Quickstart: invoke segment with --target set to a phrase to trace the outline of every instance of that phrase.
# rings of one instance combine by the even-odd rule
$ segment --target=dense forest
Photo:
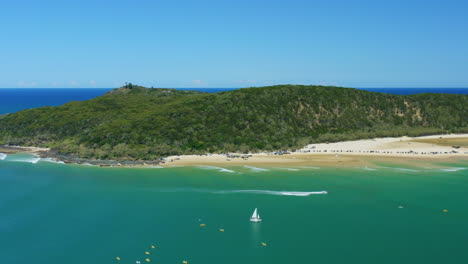
[[[447,94],[421,94],[405,96],[384,94],[348,88],[316,86],[284,85],[233,90],[214,94],[170,89],[152,89],[130,85],[110,91],[104,95],[87,101],[73,102],[57,107],[43,107],[0,116],[0,144],[49,147],[63,154],[78,156],[83,158],[129,160],[150,160],[174,154],[191,154],[229,152],[242,152],[299,148],[310,143],[390,136],[408,135],[412,136],[452,132],[468,132],[468,96]]]

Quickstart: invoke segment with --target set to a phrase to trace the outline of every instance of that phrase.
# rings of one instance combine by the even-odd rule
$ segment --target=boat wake
[[[248,166],[244,165],[244,167],[249,169],[254,172],[266,171],[270,171],[267,169],[261,168],[250,166]]]
[[[326,191],[301,192],[297,191],[283,191],[261,190],[213,190],[205,189],[183,188],[177,188],[175,189],[163,189],[158,191],[165,192],[197,192],[201,193],[222,194],[243,194],[241,193],[250,194],[261,194],[268,195],[291,196],[301,196],[303,197],[313,195],[319,195],[328,194],[328,192]]]
[[[307,196],[311,195],[328,194],[328,192],[326,191],[305,192],[289,191],[280,191],[260,190],[231,190],[229,191],[215,191],[212,193],[220,194],[241,193],[262,194],[271,195],[292,196]]]
[[[7,156],[7,154],[1,153],[0,154],[0,160],[5,160]]]

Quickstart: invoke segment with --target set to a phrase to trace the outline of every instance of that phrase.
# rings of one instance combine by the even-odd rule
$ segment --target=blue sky
[[[81,0],[71,1],[27,1],[2,1],[0,24],[0,88],[31,87],[116,87],[127,81],[148,86],[164,87],[244,87],[277,84],[317,84],[353,87],[468,87],[468,34],[467,1],[371,0],[324,1],[274,0],[198,1],[118,1]]]

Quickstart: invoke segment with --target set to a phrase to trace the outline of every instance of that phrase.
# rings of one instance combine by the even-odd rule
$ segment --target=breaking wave
[[[245,168],[248,168],[255,172],[266,171],[270,171],[267,169],[261,168],[250,166],[248,166],[244,165]]]
[[[420,170],[411,169],[403,168],[395,168],[395,169],[400,171],[415,172],[420,172]]]
[[[2,160],[6,159],[7,155],[8,154],[0,153],[0,160]]]
[[[453,167],[451,168],[441,169],[441,171],[450,172],[454,172],[464,170],[468,168],[460,167]]]
[[[279,168],[277,169],[292,171],[300,171],[300,169],[290,168]]]
[[[23,159],[19,158],[20,159],[12,159],[8,161],[18,162],[22,162],[35,164],[39,162],[42,159],[40,158],[27,158]]]
[[[56,160],[54,159],[48,158],[45,158],[41,159],[41,161],[60,164],[65,164],[65,162]]]
[[[161,169],[165,167],[159,166],[146,166],[145,168],[157,169]]]
[[[225,172],[234,173],[235,171],[220,167],[210,166],[198,166],[198,167],[209,170],[216,170],[221,172]]]

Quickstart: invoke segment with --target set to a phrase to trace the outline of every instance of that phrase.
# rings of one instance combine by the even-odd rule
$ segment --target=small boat
[[[252,216],[251,215],[250,221],[253,222],[257,223],[262,221],[262,218],[261,220],[260,216],[257,211],[257,208],[255,208],[255,209]]]

